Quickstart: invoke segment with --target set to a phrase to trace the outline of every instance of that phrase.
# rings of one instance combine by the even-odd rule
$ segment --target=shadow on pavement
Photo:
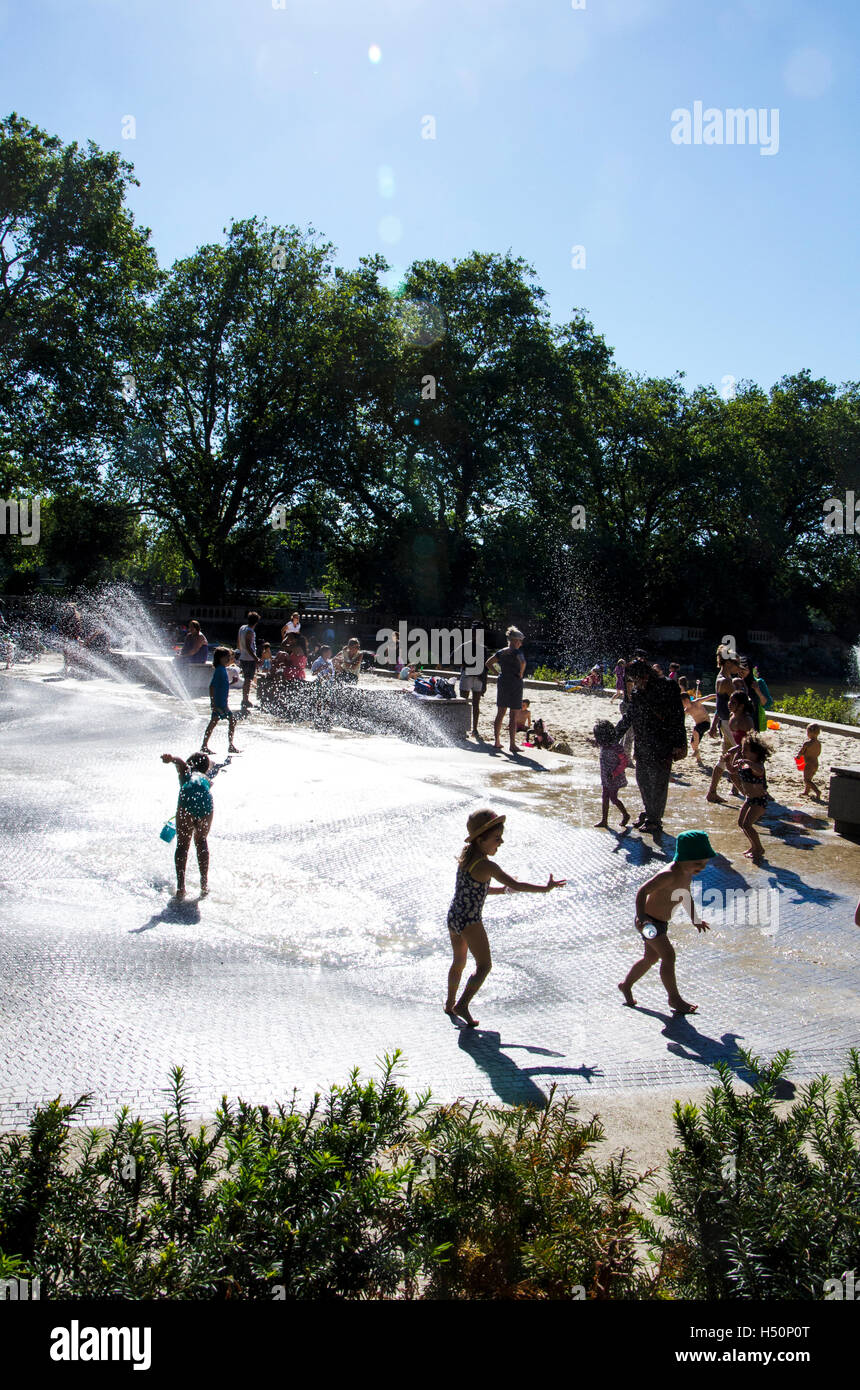
[[[711,1068],[718,1062],[725,1062],[739,1079],[750,1085],[754,1084],[756,1078],[742,1061],[737,1046],[740,1035],[726,1032],[717,1040],[699,1031],[691,1021],[691,1015],[667,1015],[654,1010],[637,1006],[637,1011],[659,1019],[664,1022],[663,1035],[669,1039],[667,1050],[674,1055]],[[796,1093],[795,1085],[783,1077],[777,1084],[774,1093],[777,1099],[792,1099]]]
[[[147,923],[138,928],[131,930],[130,934],[140,934],[156,927],[161,924],[177,923],[192,924],[200,921],[199,899],[191,900],[187,899],[179,901],[172,899],[160,913],[152,916]]]
[[[543,1066],[520,1068],[501,1049],[520,1050],[548,1057],[559,1057],[565,1055],[541,1047],[507,1043],[503,1044],[499,1032],[470,1028],[456,1020],[452,1020],[460,1032],[458,1046],[470,1055],[475,1063],[488,1077],[495,1093],[503,1103],[545,1108],[549,1098],[533,1079],[533,1075],[550,1076],[582,1076],[589,1082],[591,1077],[603,1074],[599,1068],[584,1065],[574,1068]]]

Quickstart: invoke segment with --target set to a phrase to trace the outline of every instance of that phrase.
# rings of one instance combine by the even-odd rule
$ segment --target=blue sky
[[[210,0],[0,0],[0,103],[62,137],[122,150],[141,180],[130,201],[165,265],[220,237],[229,219],[252,215],[314,229],[336,246],[340,265],[379,250],[398,268],[423,258],[455,259],[475,249],[519,254],[534,266],[556,323],[582,307],[627,369],[657,376],[684,370],[687,385],[749,379],[765,386],[804,367],[835,382],[858,378],[857,229],[860,223],[857,141],[859,0],[586,0],[582,10],[563,0],[287,0]],[[698,102],[719,112],[738,107],[767,111],[779,112],[779,150],[768,156],[760,144],[674,144],[672,113]],[[585,246],[585,268],[571,268],[573,246]],[[421,138],[425,116],[435,118],[435,139]],[[135,139],[122,138],[126,116],[135,117]]]

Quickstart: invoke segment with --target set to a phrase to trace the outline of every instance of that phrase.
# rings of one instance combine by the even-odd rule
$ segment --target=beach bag
[[[413,688],[415,693],[427,696],[432,696],[436,694],[436,678],[429,678],[419,677],[415,679]]]
[[[452,682],[444,678],[437,678],[435,681],[436,695],[447,700],[452,699],[456,697],[456,691]]]
[[[176,816],[172,816],[164,825],[160,833],[160,838],[169,844],[175,837],[177,832],[174,822]]]

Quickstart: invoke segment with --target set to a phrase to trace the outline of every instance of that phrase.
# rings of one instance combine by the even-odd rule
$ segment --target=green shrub
[[[848,725],[860,724],[853,701],[831,689],[827,695],[816,693],[809,687],[801,694],[784,696],[774,703],[779,705],[777,712],[802,716],[809,719]]]
[[[701,1112],[696,1106],[675,1104],[675,1127],[682,1146],[669,1152],[670,1191],[656,1196],[653,1209],[666,1223],[662,1228],[643,1221],[643,1231],[653,1248],[661,1253],[662,1287],[680,1297],[698,1299],[822,1299],[824,1282],[860,1265],[860,1054],[852,1049],[850,1070],[835,1087],[825,1076],[804,1087],[786,1115],[780,1117],[776,1104],[790,1053],[781,1051],[768,1066],[744,1051],[740,1055],[755,1078],[752,1094],[736,1094],[731,1085],[732,1070],[724,1063],[718,1064],[720,1079]]]
[[[599,1168],[592,1152],[604,1136],[599,1120],[578,1121],[573,1099],[550,1097],[545,1109],[458,1103],[431,1108],[429,1092],[412,1100],[395,1079],[400,1053],[383,1059],[380,1080],[361,1081],[358,1072],[302,1110],[295,1102],[273,1108],[223,1100],[211,1127],[190,1128],[188,1087],[180,1067],[172,1072],[171,1107],[158,1123],[146,1124],[122,1109],[109,1130],[71,1130],[89,1098],[37,1107],[27,1133],[0,1138],[0,1278],[41,1279],[42,1297],[76,1299],[571,1299],[819,1299],[826,1281],[860,1265],[860,1053],[851,1052],[851,1069],[835,1087],[825,1076],[809,1084],[785,1116],[776,1111],[787,1051],[766,1066],[741,1053],[755,1081],[753,1094],[735,1095],[726,1064],[704,1108],[676,1105],[675,1123],[680,1145],[668,1154],[668,1189],[652,1200],[660,1225],[640,1213],[647,1176],[633,1173],[623,1153]]]
[[[569,1099],[541,1111],[458,1105],[429,1110],[429,1093],[412,1101],[393,1078],[400,1054],[384,1060],[381,1082],[362,1082],[357,1073],[302,1111],[294,1103],[273,1110],[223,1100],[213,1126],[192,1131],[187,1122],[188,1092],[181,1068],[173,1071],[171,1109],[158,1124],[145,1124],[122,1109],[111,1129],[84,1131],[74,1143],[69,1123],[86,1105],[87,1097],[67,1106],[58,1100],[35,1110],[28,1133],[0,1140],[0,1267],[19,1277],[41,1277],[43,1298],[202,1299],[240,1298],[337,1299],[396,1297],[567,1297],[578,1283],[593,1297],[623,1296],[647,1286],[633,1256],[634,1221],[627,1200],[638,1184],[623,1162],[598,1171],[586,1152],[602,1135],[598,1124],[578,1124]],[[427,1176],[428,1154],[435,1165],[435,1176]]]
[[[540,681],[555,682],[562,682],[567,681],[570,677],[568,672],[557,670],[545,665],[538,665],[531,674],[532,679]]]

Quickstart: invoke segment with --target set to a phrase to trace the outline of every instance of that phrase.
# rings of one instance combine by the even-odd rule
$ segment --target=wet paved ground
[[[840,1068],[849,1047],[860,1043],[860,932],[853,924],[860,850],[837,841],[820,816],[783,816],[780,840],[768,840],[769,866],[749,867],[731,811],[702,807],[700,788],[673,787],[666,827],[674,831],[706,825],[722,856],[702,875],[703,892],[773,887],[779,920],[723,922],[713,910],[707,937],[685,924],[673,929],[682,991],[701,1006],[694,1019],[673,1019],[655,970],[637,987],[638,1011],[622,1008],[616,985],[640,949],[631,921],[635,888],[664,861],[651,841],[591,829],[597,808],[593,770],[550,755],[524,756],[519,766],[474,748],[430,749],[394,740],[245,723],[237,736],[244,750],[216,780],[210,897],[198,904],[193,854],[187,904],[172,906],[172,850],[157,834],[175,805],[176,773],[158,761],[162,750],[185,755],[198,745],[205,707],[104,683],[43,682],[44,668],[0,677],[0,888],[4,900],[0,938],[0,1126],[19,1125],[36,1100],[93,1092],[92,1121],[104,1122],[125,1101],[144,1117],[159,1114],[171,1064],[185,1066],[199,1115],[210,1114],[223,1093],[269,1102],[343,1080],[352,1066],[372,1071],[383,1052],[403,1051],[410,1091],[429,1085],[435,1096],[541,1102],[553,1083],[595,1105],[608,1090],[700,1087],[721,1056],[737,1068],[737,1043],[764,1057],[791,1047],[795,1081]],[[473,1009],[483,1025],[475,1034],[452,1024],[441,1011],[450,952],[444,922],[467,813],[487,802],[509,816],[499,862],[516,876],[541,882],[550,871],[570,881],[558,893],[489,899],[486,915],[495,966]]]

